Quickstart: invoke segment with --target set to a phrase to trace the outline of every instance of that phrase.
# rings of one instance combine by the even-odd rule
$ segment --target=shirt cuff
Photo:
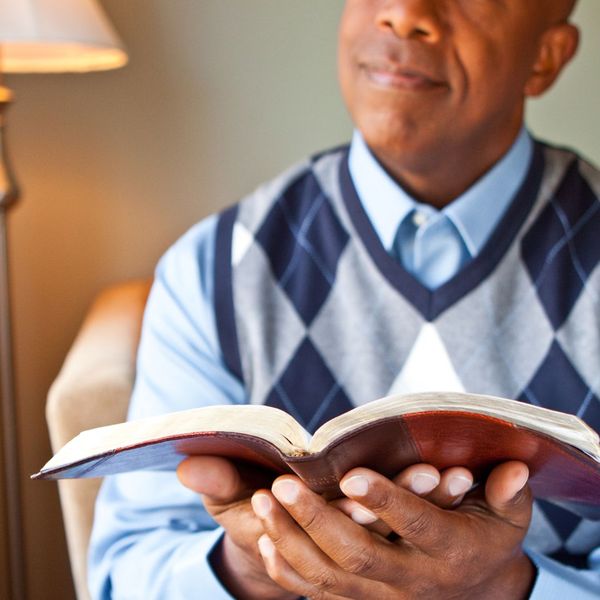
[[[577,570],[552,560],[545,556],[531,551],[526,551],[529,557],[538,569],[538,575],[533,589],[530,596],[530,600],[564,600],[568,598],[577,598],[577,600],[597,600],[600,596],[600,574],[594,571]]]
[[[223,586],[215,574],[209,562],[209,557],[215,547],[220,541],[224,533],[222,527],[210,532],[202,532],[189,548],[186,544],[186,550],[175,563],[173,583],[174,588],[172,597],[179,599],[192,599],[200,597],[211,598],[211,600],[235,600]]]

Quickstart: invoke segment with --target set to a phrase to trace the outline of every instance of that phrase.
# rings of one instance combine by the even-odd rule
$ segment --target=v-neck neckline
[[[538,197],[545,165],[543,147],[536,141],[529,170],[524,181],[501,220],[495,228],[480,253],[457,272],[452,278],[436,289],[431,290],[418,281],[401,263],[389,254],[382,244],[366,212],[351,178],[348,161],[348,149],[340,164],[340,184],[344,203],[359,237],[376,266],[388,281],[420,312],[424,319],[432,321],[470,292],[490,275],[507,252],[530,212]]]

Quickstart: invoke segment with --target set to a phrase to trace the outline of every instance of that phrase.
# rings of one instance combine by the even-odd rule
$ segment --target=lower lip
[[[416,91],[423,91],[439,89],[443,86],[440,84],[422,76],[392,73],[385,71],[365,69],[365,72],[369,81],[378,87],[395,90]]]

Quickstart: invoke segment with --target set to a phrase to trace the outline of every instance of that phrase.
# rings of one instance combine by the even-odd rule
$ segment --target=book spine
[[[314,491],[330,498],[342,496],[338,483],[350,469],[357,467],[366,467],[391,477],[406,467],[419,462],[420,456],[402,417],[393,417],[385,421],[363,426],[336,439],[321,452],[303,457],[288,457],[286,461],[289,467]]]

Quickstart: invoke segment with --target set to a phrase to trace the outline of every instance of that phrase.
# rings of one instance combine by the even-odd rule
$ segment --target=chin
[[[441,143],[438,136],[431,136],[427,129],[421,129],[404,124],[376,121],[376,123],[365,123],[358,126],[367,145],[382,164],[391,174],[398,177],[403,172],[421,173],[437,166],[445,151],[445,144]]]
[[[411,154],[423,148],[422,132],[414,124],[407,120],[388,119],[377,116],[358,123],[358,128],[361,132],[367,144],[375,153],[385,155],[396,155],[400,153],[406,153]]]

